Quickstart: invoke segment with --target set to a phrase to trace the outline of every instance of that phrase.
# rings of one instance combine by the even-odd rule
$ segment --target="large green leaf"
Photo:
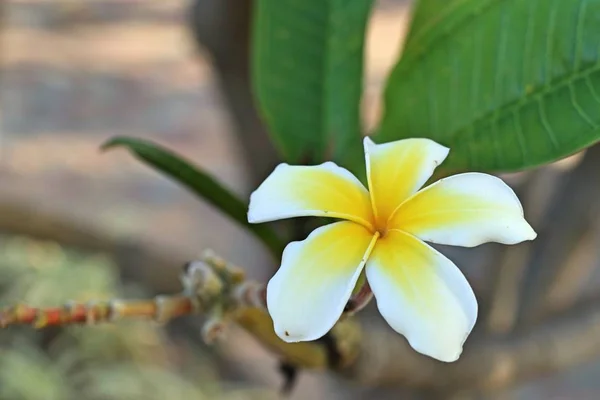
[[[363,66],[363,48],[366,23],[373,0],[255,0],[253,47],[253,80],[260,108],[276,144],[288,162],[319,162],[326,159],[353,164],[360,163],[362,159],[360,112]]]
[[[136,138],[126,137],[117,137],[108,141],[102,146],[103,150],[119,147],[123,147],[127,149],[137,158],[173,179],[211,204],[256,235],[273,253],[278,258],[281,254],[284,245],[279,239],[274,231],[264,224],[256,225],[247,223],[247,204],[239,199],[211,176],[181,157],[153,142]]]
[[[454,170],[471,169],[493,171],[513,171],[554,161],[592,144],[600,139],[600,0],[422,0],[418,4],[403,56],[391,74],[385,94],[385,113],[379,129],[379,142],[409,137],[429,137],[452,148],[446,165]]]

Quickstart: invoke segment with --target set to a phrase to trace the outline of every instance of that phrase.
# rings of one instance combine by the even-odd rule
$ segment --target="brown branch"
[[[520,381],[544,374],[565,369],[577,364],[593,359],[600,354],[600,304],[595,303],[575,315],[567,316],[552,322],[541,325],[534,330],[501,339],[487,338],[473,338],[468,342],[464,353],[457,362],[450,364],[441,363],[415,353],[408,345],[405,340],[390,330],[372,327],[361,341],[359,358],[345,372],[346,376],[370,385],[400,385],[418,388],[443,391],[447,394],[464,389],[478,389],[491,390],[505,387]]]
[[[526,242],[514,246],[494,245],[492,256],[489,260],[490,265],[485,266],[496,273],[490,291],[489,309],[483,317],[487,330],[493,334],[504,334],[512,331],[516,325],[521,297],[521,285],[531,258],[532,242]],[[527,173],[515,188],[515,191],[522,202],[525,210],[535,210],[540,203],[538,196],[543,191],[544,187],[537,184],[540,180],[538,175],[544,175],[540,170],[532,173]],[[534,226],[538,226],[543,213],[539,212],[526,215],[530,223]]]
[[[596,181],[597,173],[600,168],[600,145],[595,145],[588,149],[580,164],[572,170],[566,173],[561,183],[558,187],[550,205],[543,218],[545,225],[539,231],[538,237],[533,244],[534,248],[532,261],[522,286],[523,298],[520,313],[520,322],[529,325],[534,325],[548,315],[548,295],[555,287],[559,286],[562,279],[578,276],[580,280],[587,278],[586,269],[572,275],[568,272],[574,265],[570,258],[586,235],[593,231],[600,212],[600,185],[589,184]],[[570,283],[570,287],[577,288],[577,284]]]
[[[250,43],[253,0],[193,0],[189,12],[190,17],[189,24],[194,38],[199,49],[207,50],[211,57],[221,91],[234,126],[234,131],[243,151],[244,161],[248,165],[253,186],[260,184],[280,160],[265,126],[260,117],[254,100],[250,74]]]
[[[117,300],[84,304],[80,303],[71,303],[62,307],[44,308],[37,308],[24,305],[12,306],[0,311],[0,328],[5,328],[12,325],[31,325],[39,329],[54,326],[62,326],[76,324],[89,324],[105,322],[113,322],[120,319],[141,318],[151,319],[162,322],[166,322],[174,318],[189,314],[194,310],[192,297],[181,295],[173,296],[158,296],[154,299],[148,300]]]
[[[29,236],[37,239],[53,241],[69,247],[95,252],[102,252],[111,255],[119,266],[122,277],[131,281],[145,284],[155,293],[173,293],[180,289],[177,273],[188,258],[177,253],[169,251],[153,243],[148,243],[141,241],[123,240],[112,235],[108,232],[90,224],[83,223],[70,217],[46,208],[31,199],[23,198],[12,198],[2,197],[0,201],[0,231],[8,234]]]
[[[339,322],[328,335],[331,341],[321,341],[297,343],[285,343],[274,333],[272,321],[266,309],[266,293],[264,284],[245,280],[244,272],[208,251],[201,259],[186,264],[181,279],[183,290],[182,294],[171,296],[159,296],[151,300],[117,300],[86,304],[74,303],[62,307],[40,308],[18,305],[0,311],[0,328],[5,328],[15,325],[31,325],[38,328],[76,324],[112,322],[118,319],[145,318],[165,322],[178,317],[201,312],[206,318],[202,332],[204,340],[208,343],[214,342],[225,330],[229,323],[236,323],[248,331],[262,344],[288,362],[301,368],[324,369],[329,368],[336,369],[349,364],[356,357],[360,338],[358,327],[353,320],[346,318]]]
[[[596,218],[590,230],[584,233],[583,237],[569,255],[562,268],[557,269],[555,277],[550,283],[545,297],[544,307],[541,311],[544,315],[553,312],[562,311],[574,305],[580,297],[581,290],[595,270],[597,265],[598,255],[598,243],[600,243],[600,219]]]
[[[513,330],[517,322],[519,307],[519,301],[521,297],[520,287],[530,259],[531,249],[531,243],[523,243],[506,249],[498,249],[498,256],[494,258],[493,262],[498,270],[494,284],[494,286],[485,324],[488,331],[494,334],[502,334],[510,332]]]
[[[12,234],[29,236],[44,240],[54,241],[64,245],[92,251],[113,253],[118,244],[117,240],[103,232],[98,232],[90,226],[86,226],[71,219],[45,209],[41,206],[35,206],[29,199],[3,197],[0,201],[0,231]]]

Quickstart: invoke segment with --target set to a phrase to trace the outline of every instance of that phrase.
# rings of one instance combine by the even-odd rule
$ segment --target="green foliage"
[[[418,4],[403,56],[392,72],[385,94],[385,113],[379,129],[378,141],[383,142],[412,137],[429,137],[452,148],[446,167],[455,170],[470,169],[492,171],[512,171],[544,164],[566,156],[598,141],[600,134],[600,0],[422,0]]]
[[[38,331],[28,327],[13,326],[0,332],[0,398],[30,400],[120,400],[209,399],[232,400],[270,399],[274,397],[263,391],[256,391],[246,387],[226,390],[218,384],[214,365],[209,355],[190,343],[185,344],[180,338],[176,341],[171,341],[163,327],[141,320],[86,327],[76,326]],[[0,307],[22,302],[34,306],[58,306],[75,298],[79,301],[109,299],[123,296],[125,291],[130,292],[132,288],[125,288],[119,283],[117,267],[109,256],[104,254],[90,254],[59,246],[55,243],[28,238],[2,235],[0,239]],[[136,287],[134,291],[139,295],[140,289]]]
[[[330,158],[342,164],[354,164],[362,158],[360,111],[360,100],[362,91],[363,51],[366,23],[373,0],[257,0],[255,7],[253,46],[253,80],[262,114],[269,126],[271,134],[286,161],[294,163],[317,163]]]
[[[284,246],[273,230],[264,224],[258,225],[249,224],[247,220],[248,205],[239,199],[230,191],[223,186],[211,176],[181,157],[157,144],[150,141],[128,137],[117,137],[110,140],[102,146],[104,150],[122,146],[127,149],[137,158],[170,177],[217,208],[254,234],[258,238],[267,246],[277,258],[281,253]]]

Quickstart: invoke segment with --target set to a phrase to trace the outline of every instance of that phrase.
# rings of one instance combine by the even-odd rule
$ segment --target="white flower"
[[[313,341],[329,331],[340,317],[363,269],[382,315],[393,329],[405,336],[416,351],[446,362],[456,361],[462,352],[462,345],[474,326],[477,316],[477,303],[470,285],[454,263],[424,242],[471,247],[490,241],[511,244],[534,239],[537,235],[524,218],[522,206],[513,191],[498,178],[483,173],[465,173],[443,179],[419,191],[450,150],[428,139],[409,139],[378,145],[366,137],[364,141],[369,191],[348,171],[331,162],[315,166],[279,165],[251,196],[248,217],[252,224],[292,217],[313,216],[338,218],[342,220],[316,229],[303,241],[290,243],[284,251],[280,268],[267,286],[267,304],[277,335],[286,342]]]

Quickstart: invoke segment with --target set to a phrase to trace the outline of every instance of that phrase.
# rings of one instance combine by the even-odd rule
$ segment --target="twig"
[[[350,364],[356,358],[360,339],[360,333],[357,323],[347,317],[339,322],[328,335],[328,340],[302,343],[287,343],[278,338],[273,329],[273,324],[266,308],[266,289],[264,284],[245,280],[244,272],[239,268],[226,262],[208,250],[201,259],[186,264],[181,278],[183,293],[172,296],[161,296],[148,300],[116,300],[87,304],[73,303],[64,307],[44,308],[37,308],[21,305],[10,307],[0,312],[0,328],[21,324],[32,325],[37,328],[75,324],[111,322],[117,319],[134,318],[147,318],[165,322],[174,318],[195,313],[202,313],[206,318],[202,331],[204,342],[211,343],[219,339],[230,323],[236,323],[248,331],[260,342],[290,364],[301,368],[324,369],[337,369]]]
[[[373,297],[373,293],[369,284],[366,279],[362,286],[349,300],[345,307],[344,312],[345,316],[350,316],[355,314],[360,311],[365,307],[366,307]]]
[[[117,300],[84,304],[80,303],[69,303],[62,307],[46,308],[36,308],[21,304],[6,308],[0,312],[0,328],[5,328],[12,325],[31,325],[39,329],[52,326],[62,326],[74,324],[91,324],[105,322],[113,322],[120,319],[141,318],[147,318],[162,322],[166,322],[174,318],[190,314],[194,311],[193,299],[184,295],[175,295],[173,296],[158,296],[154,299],[144,300]]]

